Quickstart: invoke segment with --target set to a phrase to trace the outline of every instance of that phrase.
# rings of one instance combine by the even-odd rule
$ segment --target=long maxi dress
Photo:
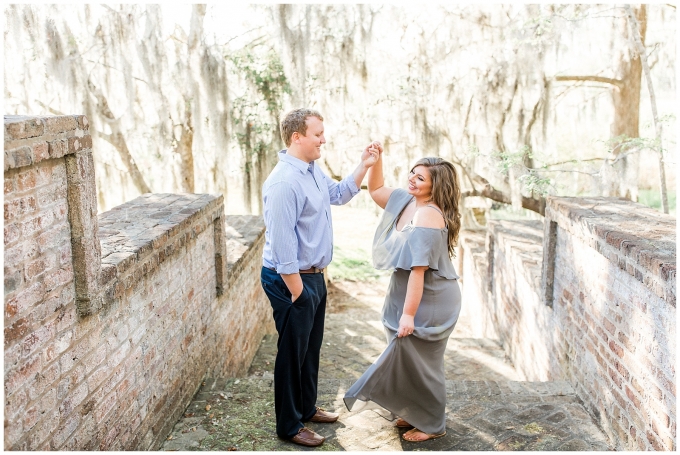
[[[376,269],[393,269],[383,308],[382,318],[388,345],[381,355],[349,389],[344,396],[345,406],[351,411],[357,401],[372,402],[401,417],[421,431],[430,434],[439,434],[445,431],[445,411],[446,397],[444,355],[447,342],[457,321],[461,306],[461,295],[456,273],[448,253],[448,229],[424,228],[408,224],[399,232],[396,227],[397,221],[403,210],[413,197],[402,189],[395,189],[390,196],[373,241],[373,262]],[[414,330],[412,335],[400,338],[396,336],[404,306],[408,280],[412,266],[429,266],[424,275],[423,295],[414,319]]]

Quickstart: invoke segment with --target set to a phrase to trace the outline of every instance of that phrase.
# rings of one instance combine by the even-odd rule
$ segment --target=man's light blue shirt
[[[279,161],[263,185],[263,195],[264,219],[266,228],[263,261],[265,267],[274,268],[279,274],[290,274],[313,267],[325,268],[331,263],[333,250],[333,237],[330,204],[343,205],[353,198],[359,191],[352,174],[340,182],[336,182],[326,176],[315,162],[308,163],[287,154],[285,149],[279,152]]]

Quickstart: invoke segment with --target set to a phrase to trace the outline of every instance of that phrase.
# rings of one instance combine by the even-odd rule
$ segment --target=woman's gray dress
[[[375,403],[402,418],[423,432],[438,434],[445,431],[445,414],[446,392],[443,359],[448,338],[455,326],[460,311],[461,295],[455,270],[449,257],[447,243],[448,229],[415,227],[411,224],[405,226],[401,232],[396,229],[397,218],[413,197],[404,190],[395,188],[389,199],[374,238],[373,247],[373,261],[376,268],[393,270],[383,309],[382,320],[386,333],[388,345],[384,352],[350,388],[343,399],[350,412],[357,400]],[[425,273],[423,295],[414,319],[415,327],[412,335],[400,338],[396,337],[400,318],[402,314],[410,271],[412,266],[430,266]]]

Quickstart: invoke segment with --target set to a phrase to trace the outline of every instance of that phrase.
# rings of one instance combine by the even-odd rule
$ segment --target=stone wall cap
[[[649,250],[654,250],[670,252],[674,255],[676,248],[676,218],[635,202],[622,198],[592,197],[573,198],[561,197],[548,197],[547,206],[550,210],[563,215],[573,222],[586,224],[590,233],[603,241],[610,239],[609,243],[618,248],[613,237],[619,237],[626,240],[634,241]]]
[[[118,255],[114,253],[134,253],[141,256],[161,247],[159,243],[165,243],[171,238],[187,230],[203,218],[211,218],[207,221],[212,222],[222,209],[223,199],[222,195],[199,194],[147,193],[98,215],[98,233],[101,245],[101,254],[106,263],[114,264],[120,268],[127,255]],[[122,268],[126,269],[134,265],[134,261]],[[204,223],[199,230],[205,229],[208,225]],[[125,270],[118,270],[119,273]]]
[[[546,202],[546,217],[557,223],[560,227],[588,242],[596,242],[592,246],[618,266],[643,283],[660,297],[675,307],[676,235],[676,218],[651,208],[624,198],[598,197],[548,197]],[[654,284],[656,280],[664,284],[661,288]]]

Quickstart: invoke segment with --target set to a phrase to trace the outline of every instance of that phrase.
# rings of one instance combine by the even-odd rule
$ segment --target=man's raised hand
[[[379,156],[382,152],[382,146],[378,141],[374,141],[366,147],[362,154],[362,162],[366,168],[373,166],[378,160]]]

